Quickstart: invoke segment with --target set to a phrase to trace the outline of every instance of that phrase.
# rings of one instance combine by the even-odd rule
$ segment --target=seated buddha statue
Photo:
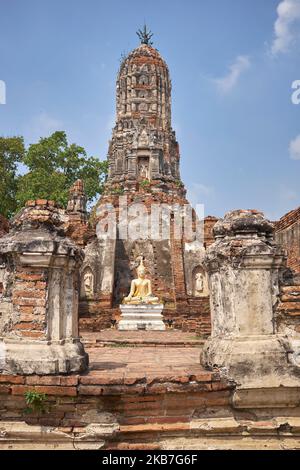
[[[143,259],[142,257],[140,263],[137,269],[137,279],[132,280],[130,292],[128,296],[124,298],[123,303],[126,304],[159,304],[159,298],[152,295],[151,281],[145,277],[146,275],[146,269],[143,263]]]

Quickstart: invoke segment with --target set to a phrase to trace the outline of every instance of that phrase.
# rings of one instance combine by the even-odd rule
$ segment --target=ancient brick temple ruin
[[[7,373],[30,373],[48,374],[78,372],[87,368],[88,358],[78,337],[78,271],[83,259],[83,251],[64,235],[63,224],[59,211],[52,201],[41,200],[37,201],[29,201],[11,222],[11,231],[0,239],[0,279],[1,283],[0,306],[0,335],[2,339],[0,355],[0,368]]]
[[[171,87],[168,68],[156,49],[149,43],[150,35],[146,29],[141,33],[142,43],[121,64],[117,82],[117,119],[109,149],[109,173],[101,199],[88,218],[83,181],[76,181],[72,187],[66,211],[50,200],[32,200],[8,222],[0,216],[0,449],[131,449],[172,450],[193,449],[300,449],[300,332],[299,209],[291,212],[275,223],[270,223],[259,210],[233,210],[222,218],[206,217],[204,223],[204,240],[191,239],[179,231],[180,237],[174,236],[182,218],[177,218],[188,202],[179,172],[179,150],[171,124]],[[137,263],[142,254],[153,283],[153,291],[164,303],[164,320],[174,327],[166,331],[120,331],[113,328],[119,317],[119,304],[128,293]],[[128,211],[124,222],[122,213],[132,203],[143,203],[148,215],[154,204],[164,203],[171,211],[170,238],[149,237],[132,239],[123,235],[135,213]],[[110,219],[106,216],[112,212],[120,221],[115,237],[110,236]],[[191,227],[197,227],[197,216],[191,211]],[[157,227],[164,228],[164,220],[158,218]]]
[[[174,232],[179,223],[172,208],[176,207],[177,213],[187,205],[186,190],[180,178],[180,158],[179,147],[171,122],[171,81],[167,65],[157,50],[145,40],[122,61],[117,79],[116,121],[108,152],[109,172],[104,192],[94,211],[93,217],[94,237],[90,234],[85,249],[85,258],[82,270],[82,286],[80,308],[80,324],[82,328],[97,331],[102,328],[110,327],[112,320],[119,318],[119,305],[128,293],[140,255],[144,256],[147,269],[152,280],[153,289],[165,305],[164,318],[176,327],[206,335],[210,332],[208,289],[207,281],[202,264],[205,250],[197,241],[185,237],[184,232],[180,237],[175,236]],[[118,230],[116,240],[96,233],[97,229],[109,207],[115,208],[119,222],[122,213],[122,203],[131,207],[135,204],[143,204],[150,215],[153,206],[162,205],[170,207],[170,237],[156,240],[151,234],[143,239],[134,239]],[[197,290],[195,283],[201,278],[202,288]],[[161,225],[163,220],[159,219],[151,225]],[[212,241],[207,227],[208,241]],[[195,213],[192,213],[193,221],[195,226]],[[212,224],[210,218],[206,224]]]
[[[259,211],[239,210],[229,213],[214,226],[213,233],[215,239],[206,252],[203,265],[209,276],[212,316],[212,337],[204,344],[193,336],[174,331],[160,332],[161,340],[147,332],[137,332],[131,348],[129,332],[118,332],[126,335],[128,343],[119,348],[108,346],[104,335],[98,345],[91,332],[82,336],[90,362],[78,337],[77,325],[79,274],[83,253],[65,234],[70,228],[64,213],[50,201],[32,201],[12,220],[10,233],[1,238],[0,246],[2,278],[0,340],[0,449],[300,449],[299,395],[300,391],[300,284],[292,271],[288,268],[285,250],[274,242],[274,227]],[[27,393],[42,400],[37,408],[25,401]]]

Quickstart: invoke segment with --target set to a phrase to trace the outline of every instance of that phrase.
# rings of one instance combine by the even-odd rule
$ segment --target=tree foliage
[[[8,218],[14,213],[17,207],[16,194],[18,182],[17,171],[19,161],[20,162],[24,159],[25,151],[24,142],[22,137],[0,137],[0,214]]]
[[[49,137],[40,139],[38,143],[30,145],[23,158],[23,163],[28,167],[28,172],[20,177],[18,181],[16,196],[18,208],[22,208],[27,200],[40,198],[53,200],[65,207],[68,200],[69,190],[73,183],[78,179],[83,179],[88,202],[91,202],[95,197],[101,193],[105,177],[107,173],[107,161],[101,161],[94,157],[88,157],[84,148],[74,144],[69,144],[67,138],[66,133],[62,131],[57,131]]]

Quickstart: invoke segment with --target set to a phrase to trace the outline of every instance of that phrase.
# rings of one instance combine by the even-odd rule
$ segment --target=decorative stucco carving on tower
[[[180,180],[179,167],[179,148],[174,131],[171,126],[171,82],[167,65],[157,50],[145,40],[145,32],[141,37],[142,43],[125,58],[121,64],[117,79],[116,92],[116,124],[114,128],[108,151],[109,173],[107,184],[107,192],[114,183],[119,183],[126,189],[136,189],[136,184],[139,179],[149,179],[159,185],[168,182],[176,182]]]

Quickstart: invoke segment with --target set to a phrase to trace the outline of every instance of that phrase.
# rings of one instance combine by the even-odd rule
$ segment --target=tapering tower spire
[[[129,186],[136,191],[140,180],[147,180],[151,183],[166,185],[166,183],[174,184],[180,182],[179,167],[179,148],[174,131],[171,126],[171,82],[168,67],[158,51],[152,45],[151,39],[154,34],[145,26],[136,33],[142,43],[135,49],[122,61],[117,79],[116,90],[116,123],[108,151],[109,171],[107,186],[108,193],[114,184],[122,185],[125,189]]]
[[[150,47],[153,43],[151,40],[152,36],[153,38],[153,33],[149,30],[147,28],[146,24],[144,24],[143,30],[139,29],[136,33],[141,41],[141,44],[150,45]]]

